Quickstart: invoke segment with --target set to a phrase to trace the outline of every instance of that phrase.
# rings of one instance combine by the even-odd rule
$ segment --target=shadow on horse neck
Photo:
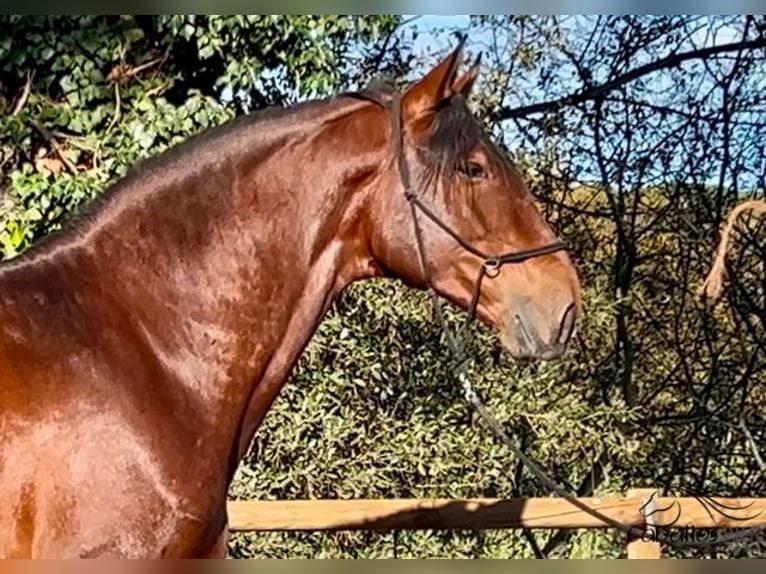
[[[8,555],[59,555],[184,556],[221,553],[227,487],[251,439],[335,297],[353,281],[380,276],[395,277],[416,288],[430,288],[499,330],[511,354],[521,359],[559,357],[571,337],[580,305],[578,276],[560,246],[538,253],[539,247],[556,241],[510,162],[486,138],[464,103],[476,74],[456,75],[459,49],[406,92],[394,109],[388,92],[360,97],[340,96],[235,120],[148,161],[104,193],[92,209],[0,270],[0,418],[6,437],[0,449],[0,508],[0,531],[11,533],[0,544]],[[439,214],[436,220],[416,220],[409,183],[402,181],[403,164],[417,193]],[[477,253],[504,253],[514,249],[530,253],[487,263]],[[57,519],[64,525],[55,537],[48,525]],[[56,501],[69,500],[65,519]],[[125,515],[133,518],[127,533],[120,520]],[[27,518],[31,490],[36,511]]]

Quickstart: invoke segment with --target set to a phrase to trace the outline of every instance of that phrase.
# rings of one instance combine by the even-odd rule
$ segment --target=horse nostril
[[[574,303],[571,303],[567,308],[561,320],[558,342],[559,344],[564,345],[568,343],[574,333],[574,329],[576,316],[576,309]]]

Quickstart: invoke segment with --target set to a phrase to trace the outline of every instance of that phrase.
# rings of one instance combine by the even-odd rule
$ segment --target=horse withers
[[[226,490],[258,427],[334,298],[353,281],[392,276],[417,289],[430,289],[498,331],[510,355],[518,359],[555,359],[565,351],[581,309],[579,280],[575,268],[509,160],[488,138],[466,103],[479,71],[478,63],[460,75],[462,45],[402,93],[347,94],[243,117],[207,132],[147,162],[107,190],[93,209],[0,268],[0,557],[224,557],[227,543]]]

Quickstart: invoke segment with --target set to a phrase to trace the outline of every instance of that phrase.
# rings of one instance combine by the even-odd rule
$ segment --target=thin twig
[[[762,458],[756,442],[753,437],[749,430],[745,422],[744,418],[742,418],[739,423],[739,426],[745,436],[745,437],[757,463],[761,470],[762,471],[766,471],[766,464]]]
[[[33,126],[43,137],[46,140],[62,162],[73,175],[77,175],[78,173],[76,166],[67,158],[61,149],[56,140],[49,130],[42,125],[35,121],[31,121]]]
[[[21,111],[25,105],[31,92],[32,81],[33,73],[28,70],[26,81],[19,98],[11,114],[13,116],[17,116]]]
[[[114,113],[112,118],[107,128],[106,132],[109,133],[116,124],[119,119],[121,115],[121,97],[120,93],[119,82],[115,83],[115,102]]]
[[[555,111],[563,107],[574,105],[601,98],[610,92],[648,74],[661,70],[675,67],[686,61],[698,59],[702,60],[712,56],[729,52],[751,49],[766,48],[766,37],[748,41],[731,43],[673,54],[638,67],[597,86],[563,97],[548,101],[511,109],[501,109],[491,117],[495,121],[499,121],[523,117],[542,112]]]
[[[130,70],[126,73],[126,77],[128,77],[136,75],[142,71],[158,64],[162,62],[167,59],[168,55],[167,52],[162,56],[160,56],[142,64],[138,66],[130,68]]]

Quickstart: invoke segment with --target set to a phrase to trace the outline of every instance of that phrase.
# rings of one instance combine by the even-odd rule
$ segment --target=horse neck
[[[369,274],[361,230],[366,202],[365,192],[357,183],[376,169],[374,162],[359,162],[359,142],[344,143],[352,110],[332,108],[313,122],[321,127],[295,126],[261,145],[261,150],[220,162],[217,170],[200,169],[198,177],[188,188],[170,194],[169,201],[155,212],[171,219],[164,227],[175,230],[170,238],[160,225],[156,230],[157,237],[142,252],[155,264],[138,269],[134,278],[124,277],[124,284],[132,286],[127,298],[136,306],[152,311],[143,301],[155,301],[176,323],[173,329],[165,329],[158,323],[151,331],[167,334],[187,354],[207,358],[217,371],[225,363],[230,370],[245,369],[238,378],[247,379],[252,371],[258,371],[256,351],[275,347],[283,339],[296,312],[304,315],[306,333],[314,329],[333,296],[351,281]],[[147,272],[158,280],[141,287],[138,282]],[[310,300],[315,308],[310,313],[304,300]]]
[[[203,152],[167,165],[165,171],[137,180],[137,190],[128,190],[113,201],[107,213],[61,253],[62,268],[88,269],[86,285],[69,273],[67,282],[91,323],[90,332],[116,333],[130,340],[118,343],[140,347],[135,354],[156,363],[150,371],[165,374],[164,381],[153,381],[148,387],[164,384],[198,411],[203,433],[221,448],[233,440],[248,442],[320,322],[333,298],[349,283],[378,273],[366,252],[363,234],[368,185],[380,168],[381,149],[375,137],[349,142],[348,133],[366,133],[356,110],[364,104],[355,102],[332,106],[313,118],[294,118],[289,127],[276,126],[265,138],[257,124],[233,135],[249,145],[234,146],[230,153]],[[170,174],[175,166],[188,175]]]

